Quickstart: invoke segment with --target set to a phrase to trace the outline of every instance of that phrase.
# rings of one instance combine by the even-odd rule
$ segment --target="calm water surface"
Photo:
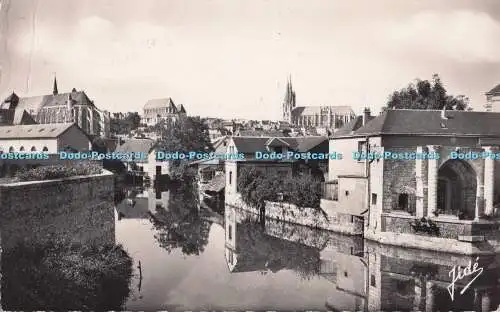
[[[497,259],[483,258],[480,263],[485,271],[463,295],[455,295],[453,302],[446,288],[451,282],[449,272],[454,265],[465,265],[472,259],[462,256],[401,249],[368,243],[359,238],[349,237],[269,220],[263,225],[253,216],[238,209],[226,207],[223,216],[203,209],[198,213],[186,198],[177,199],[164,192],[159,200],[153,192],[146,192],[132,200],[125,200],[117,206],[116,240],[123,245],[134,259],[136,270],[132,285],[132,293],[126,304],[127,310],[160,310],[179,311],[204,309],[209,310],[332,310],[423,310],[430,311],[444,309],[489,311],[498,305]],[[455,287],[457,294],[469,280],[465,279]],[[138,268],[141,263],[142,279]]]

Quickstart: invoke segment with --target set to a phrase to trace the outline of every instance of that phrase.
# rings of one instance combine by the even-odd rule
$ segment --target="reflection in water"
[[[168,202],[168,209],[161,205],[156,206],[156,211],[150,214],[152,223],[155,229],[155,237],[160,247],[170,252],[174,249],[180,248],[185,255],[199,255],[204,249],[208,242],[208,238],[209,232],[212,222],[206,219],[202,218],[198,211],[198,204],[194,196],[187,196],[184,194],[170,194]]]
[[[452,303],[446,287],[452,282],[448,274],[454,265],[467,265],[471,257],[405,249],[371,243],[359,237],[346,236],[266,219],[262,226],[257,216],[226,205],[223,217],[197,207],[196,201],[179,195],[162,196],[162,200],[156,200],[156,194],[150,194],[149,198],[154,201],[154,206],[150,205],[149,216],[143,215],[142,219],[124,219],[117,223],[117,240],[124,244],[137,261],[141,261],[144,268],[141,292],[142,298],[131,296],[126,309],[162,310],[177,311],[206,309],[215,310],[231,309],[260,310],[356,310],[360,311],[391,310],[417,310],[426,311],[449,310],[468,310],[489,311],[499,305],[498,277],[498,258],[480,257],[480,265],[486,270],[463,295],[458,295]],[[456,285],[457,294],[470,281],[466,278]]]

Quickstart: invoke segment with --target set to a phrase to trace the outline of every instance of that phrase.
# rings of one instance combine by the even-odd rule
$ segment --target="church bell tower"
[[[283,117],[283,121],[287,122],[291,124],[293,122],[292,117],[292,111],[296,106],[296,97],[295,92],[293,89],[291,81],[291,77],[289,77],[287,82],[286,89],[285,97],[282,105]]]

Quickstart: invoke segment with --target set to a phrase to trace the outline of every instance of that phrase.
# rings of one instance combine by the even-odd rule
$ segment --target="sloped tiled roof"
[[[399,109],[397,110],[389,110],[383,114],[378,116],[367,123],[363,126],[348,135],[345,130],[340,130],[335,133],[333,137],[375,135],[429,135],[448,136],[452,135],[465,136],[487,136],[500,137],[500,113],[464,111],[446,111],[446,115],[448,119],[441,119],[442,110],[423,110]]]
[[[256,137],[260,137],[264,136],[269,137],[283,137],[284,135],[282,131],[274,130],[239,130],[238,133],[239,136],[244,136],[248,137],[252,136]]]
[[[81,105],[94,106],[92,102],[83,91],[75,91],[77,92],[63,93],[52,95],[53,94],[47,95],[28,97],[23,97],[19,99],[19,103],[16,109],[21,109],[31,113],[31,110],[33,110],[34,114],[38,114],[41,108],[45,107],[58,106],[63,106],[67,105],[68,97],[70,96],[73,103],[77,105]]]
[[[232,139],[239,153],[252,154],[258,151],[266,151],[266,144],[271,137],[240,137],[233,137]],[[306,152],[317,146],[327,140],[329,138],[322,136],[310,136],[306,137],[284,137],[278,138],[290,145],[290,149],[291,149],[297,152]]]
[[[281,139],[282,138],[274,137],[276,138],[271,138],[266,141],[265,145],[267,146],[276,147],[280,147],[285,146],[290,147],[290,144],[287,142]]]
[[[485,94],[487,95],[496,95],[500,94],[500,84],[497,85],[492,89]]]
[[[138,152],[149,153],[155,144],[155,141],[150,139],[127,139],[129,140],[125,140],[123,144],[118,144],[116,147],[115,152],[120,152],[127,153],[134,152],[132,153]]]
[[[36,138],[57,138],[65,132],[72,127],[78,127],[72,123],[61,123],[59,124],[42,124],[24,125],[6,126],[0,127],[0,139],[13,139]]]
[[[354,114],[354,112],[350,106],[301,106],[299,107],[295,107],[292,111],[292,115],[296,116],[299,115],[321,115],[321,112],[323,108],[329,107],[332,113],[338,114],[341,115],[345,115]]]
[[[336,131],[334,136],[342,136],[351,134],[354,131],[360,128],[363,124],[363,116],[358,116],[352,120]],[[371,116],[368,118],[368,122],[374,119],[375,117],[376,116]]]
[[[156,99],[149,100],[144,106],[144,109],[148,109],[163,108],[171,107],[175,109],[175,111],[177,111],[177,107],[175,105],[173,101],[169,96],[168,98]]]
[[[217,175],[206,185],[202,187],[203,191],[206,191],[219,192],[225,188],[226,181],[225,178],[226,178],[224,174],[221,174]]]

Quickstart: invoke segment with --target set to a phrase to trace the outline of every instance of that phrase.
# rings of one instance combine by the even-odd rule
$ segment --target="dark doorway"
[[[409,198],[408,194],[404,193],[400,194],[399,193],[398,202],[398,206],[399,210],[402,210],[407,211],[409,206]]]

